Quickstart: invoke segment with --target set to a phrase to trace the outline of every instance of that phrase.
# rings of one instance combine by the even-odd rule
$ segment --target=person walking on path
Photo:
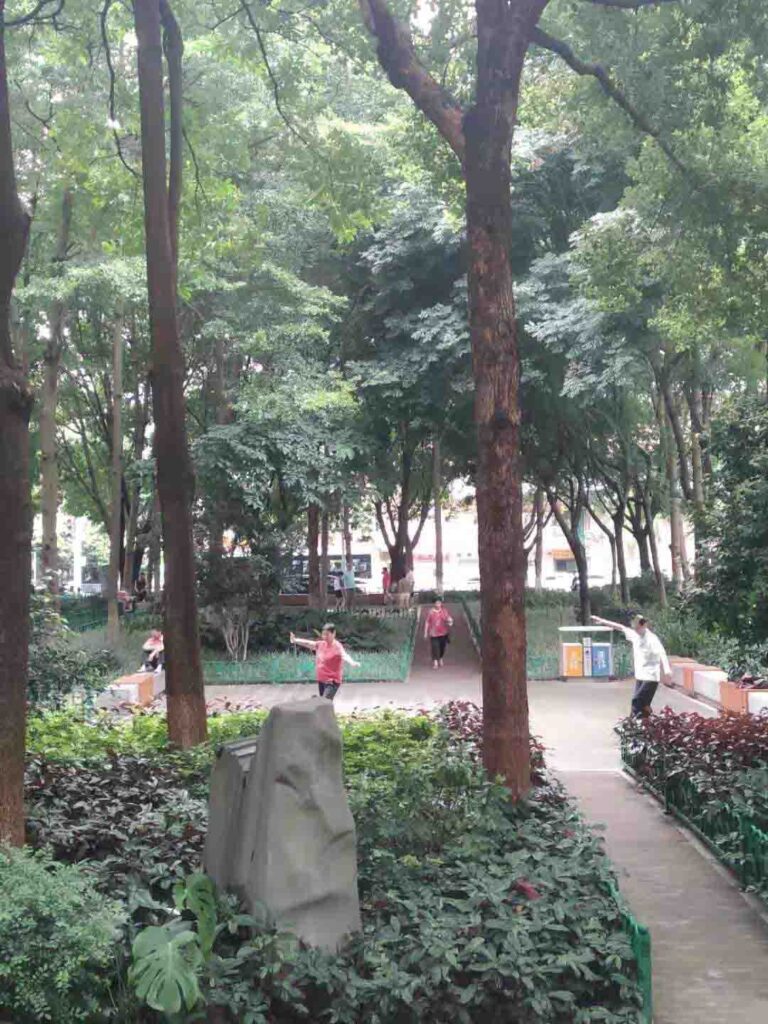
[[[636,682],[631,704],[631,715],[637,717],[645,717],[649,715],[652,701],[661,679],[666,683],[671,681],[671,670],[667,654],[659,638],[648,627],[645,617],[637,616],[633,621],[633,628],[626,627],[618,623],[592,616],[594,622],[614,628],[622,632],[633,648],[634,673]]]
[[[437,597],[427,615],[425,621],[424,638],[430,642],[434,670],[443,667],[443,662],[446,646],[449,640],[450,630],[453,625],[453,620],[441,599]]]
[[[388,566],[384,566],[382,570],[382,591],[384,596],[384,600],[386,603],[388,597],[391,585],[391,573]]]
[[[347,611],[352,611],[354,606],[354,598],[356,586],[353,564],[351,558],[348,559],[346,568],[343,574],[344,602]]]
[[[356,668],[360,663],[351,657],[340,642],[336,638],[336,629],[332,623],[326,623],[323,627],[320,640],[314,640],[297,637],[291,632],[290,639],[291,644],[302,647],[314,652],[316,656],[316,678],[320,696],[333,700],[342,683],[344,662]]]
[[[344,591],[343,587],[342,574],[337,572],[333,574],[333,585],[334,595],[336,602],[336,611],[342,610],[344,603]]]

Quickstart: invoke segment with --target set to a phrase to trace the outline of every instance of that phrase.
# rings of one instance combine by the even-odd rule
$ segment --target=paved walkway
[[[548,761],[577,800],[587,820],[604,830],[606,849],[615,866],[622,890],[637,918],[652,929],[656,1024],[768,1024],[768,922],[757,904],[744,897],[724,870],[649,797],[623,775],[613,726],[628,710],[632,686],[629,681],[605,682],[568,681],[534,681],[528,685],[532,730],[547,744]],[[345,684],[335,702],[340,711],[389,706],[418,708],[457,697],[481,702],[480,668],[463,615],[453,608],[456,621],[443,670],[433,671],[427,647],[420,632],[410,677],[405,684]],[[307,696],[306,686],[207,687],[208,695],[253,696],[266,705]],[[662,686],[654,705],[711,715],[716,712],[699,702]]]

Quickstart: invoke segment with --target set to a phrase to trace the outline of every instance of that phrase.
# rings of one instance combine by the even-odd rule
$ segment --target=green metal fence
[[[217,660],[204,660],[203,665],[205,683],[219,685],[311,683],[315,682],[315,660],[314,655],[298,651],[294,652],[266,652],[250,657],[246,662],[237,662]],[[418,620],[416,615],[412,613],[410,628],[406,639],[399,649],[392,651],[361,652],[357,657],[361,663],[359,667],[345,666],[345,681],[363,683],[405,681],[409,672],[415,643]]]
[[[754,890],[768,903],[768,831],[763,824],[733,806],[713,806],[688,777],[683,775],[667,776],[663,761],[652,775],[646,774],[642,748],[634,748],[625,740],[621,742],[621,754],[623,763],[628,772],[646,787],[651,794],[664,804],[665,809],[679,820],[735,875],[742,887]]]
[[[635,918],[620,892],[615,886],[611,886],[610,891],[619,908],[623,925],[631,944],[632,951],[637,964],[638,980],[643,1002],[642,1011],[643,1024],[652,1024],[653,1016],[652,950],[651,935],[649,929]]]
[[[107,621],[107,603],[105,599],[90,597],[81,598],[75,597],[62,597],[60,606],[61,616],[73,632],[84,632],[88,630],[103,627]]]

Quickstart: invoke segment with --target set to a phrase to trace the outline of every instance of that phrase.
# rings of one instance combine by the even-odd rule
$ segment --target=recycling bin
[[[592,643],[592,669],[591,673],[593,677],[604,678],[610,678],[613,674],[613,668],[612,645],[609,643]]]
[[[579,678],[583,676],[583,668],[584,662],[583,647],[580,642],[566,642],[561,644],[561,675],[568,678]]]

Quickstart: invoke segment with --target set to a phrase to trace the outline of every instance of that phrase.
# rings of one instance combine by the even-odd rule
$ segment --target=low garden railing
[[[630,941],[633,953],[637,964],[638,982],[643,999],[642,1016],[643,1024],[652,1024],[653,1018],[652,950],[651,937],[649,929],[635,918],[623,897],[616,887],[612,885],[611,893],[618,906],[624,927]]]
[[[701,792],[689,777],[680,773],[667,775],[663,762],[652,775],[642,769],[646,768],[642,751],[622,737],[621,756],[625,769],[639,782],[699,839],[736,877],[743,888],[755,891],[764,901],[768,902],[768,825],[732,805],[714,802]]]

